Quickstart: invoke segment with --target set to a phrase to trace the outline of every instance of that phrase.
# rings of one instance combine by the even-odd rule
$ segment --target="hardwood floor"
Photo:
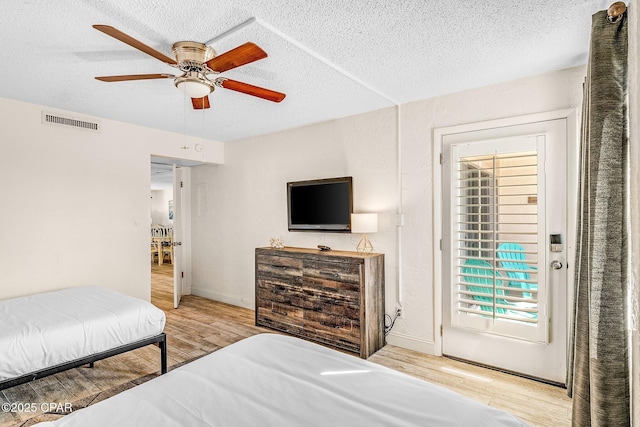
[[[571,401],[566,395],[566,390],[553,386],[440,357],[432,356],[388,345],[371,356],[368,360],[448,388],[461,394],[514,414],[533,426],[570,426]],[[159,351],[154,345],[139,349],[98,362],[93,369],[86,367],[71,370],[0,392],[0,403],[36,403],[37,412],[0,412],[0,427],[29,426],[40,421],[53,420],[63,416],[64,411],[43,413],[42,404],[54,403],[70,404],[73,411],[97,402],[155,377],[159,372]],[[173,289],[172,268],[170,264],[152,265],[152,302],[166,312],[167,318],[168,362],[170,370],[199,357],[254,334],[272,331],[254,326],[254,311],[194,296],[184,296],[178,309],[173,309]]]

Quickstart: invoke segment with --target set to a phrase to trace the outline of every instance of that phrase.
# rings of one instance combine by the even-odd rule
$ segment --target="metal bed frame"
[[[21,376],[0,381],[0,390],[2,390],[22,384],[51,375],[84,365],[89,364],[90,368],[94,366],[94,362],[139,348],[152,344],[156,344],[160,348],[161,364],[161,374],[167,373],[167,357],[166,334],[163,332],[158,335],[147,338],[98,353],[60,364],[29,373]]]

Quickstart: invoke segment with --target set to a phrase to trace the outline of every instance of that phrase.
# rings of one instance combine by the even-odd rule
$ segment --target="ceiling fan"
[[[280,102],[285,98],[285,94],[223,77],[218,74],[232,69],[267,57],[266,52],[252,42],[248,42],[220,55],[216,55],[214,49],[202,43],[190,41],[180,41],[173,44],[172,49],[176,59],[171,58],[113,27],[106,25],[93,25],[94,28],[147,54],[179,70],[184,74],[178,76],[163,73],[159,74],[142,74],[96,77],[97,80],[108,82],[154,79],[174,79],[174,85],[192,99],[193,109],[205,109],[210,108],[208,96],[216,87],[232,90],[275,102]]]

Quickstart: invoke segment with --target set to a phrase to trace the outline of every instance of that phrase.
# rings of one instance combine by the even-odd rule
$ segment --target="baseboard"
[[[396,346],[416,351],[432,355],[435,355],[435,343],[432,341],[428,341],[415,337],[407,335],[395,333],[391,332],[390,334],[386,336],[386,342],[387,344]]]
[[[218,301],[236,306],[253,310],[255,307],[253,301],[249,302],[239,298],[231,296],[219,294],[211,291],[207,289],[204,289],[192,286],[191,289],[191,295],[198,296],[213,300]]]

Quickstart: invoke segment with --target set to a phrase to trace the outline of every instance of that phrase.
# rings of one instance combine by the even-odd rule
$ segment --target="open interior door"
[[[173,169],[173,177],[174,181],[173,186],[173,209],[174,239],[173,243],[174,263],[174,308],[178,308],[183,292],[183,279],[184,275],[182,246],[183,230],[182,193],[183,189],[182,182],[182,169],[174,164]]]

